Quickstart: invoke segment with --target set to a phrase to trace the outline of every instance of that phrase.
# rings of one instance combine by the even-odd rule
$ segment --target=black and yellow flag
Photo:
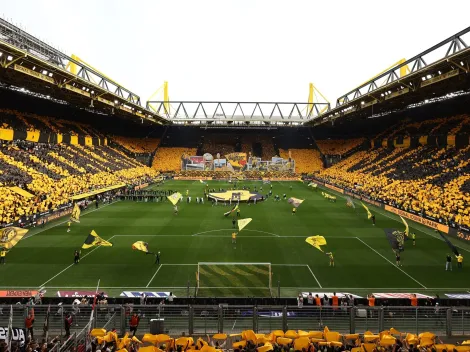
[[[6,227],[8,228],[1,229],[0,232],[0,248],[4,248],[5,250],[9,250],[17,244],[26,234],[29,230],[21,228],[15,227]]]
[[[96,232],[93,229],[86,239],[83,245],[82,244],[82,249],[87,249],[96,246],[110,246],[114,245],[110,242],[105,240],[98,236]]]
[[[227,217],[232,213],[236,211],[238,208],[238,204],[236,205],[230,210],[224,213],[224,216]]]
[[[404,233],[396,229],[393,229],[388,228],[384,229],[385,234],[393,250],[403,251],[404,249],[404,243],[406,238],[407,238]]]
[[[447,244],[451,250],[455,255],[455,256],[459,256],[459,252],[456,246],[454,246],[450,240],[441,232],[437,230],[436,230],[442,238]]]
[[[77,223],[80,223],[80,217],[81,211],[79,206],[76,202],[72,211],[70,220]]]
[[[144,252],[148,254],[153,254],[153,253],[149,251],[148,244],[147,242],[142,241],[138,241],[132,244],[132,249],[137,250]]]

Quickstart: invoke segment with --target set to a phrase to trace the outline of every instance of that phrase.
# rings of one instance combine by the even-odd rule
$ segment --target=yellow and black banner
[[[92,146],[107,145],[107,138],[102,138],[89,136],[64,134],[58,133],[50,133],[39,131],[40,130],[25,131],[10,129],[0,128],[0,140],[10,141],[17,140],[24,140],[33,142],[44,143],[58,144],[62,143],[67,144]]]

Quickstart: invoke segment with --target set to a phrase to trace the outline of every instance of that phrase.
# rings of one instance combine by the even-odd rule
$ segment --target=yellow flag
[[[148,243],[142,241],[138,241],[132,244],[132,249],[142,251],[146,253],[150,253],[148,247]]]
[[[409,228],[408,224],[404,218],[400,216],[401,219],[405,226],[405,230],[404,233],[407,237],[409,234]]]
[[[323,252],[323,251],[320,246],[325,245],[327,244],[326,239],[323,237],[325,236],[311,236],[307,238],[306,239],[305,241],[314,247]]]
[[[103,239],[97,235],[97,234],[93,229],[86,239],[83,245],[82,244],[82,249],[87,249],[96,246],[112,246],[112,243]]]
[[[0,248],[4,248],[5,250],[9,250],[17,244],[26,234],[29,230],[21,228],[15,227],[6,227],[8,228],[0,229]]]
[[[368,208],[365,204],[361,202],[361,204],[365,209],[367,212],[368,218],[369,220],[372,216],[372,214]]]
[[[295,208],[299,207],[302,202],[303,204],[304,200],[299,199],[292,197],[288,199],[288,203],[292,204]]]
[[[76,223],[80,223],[80,217],[81,211],[79,206],[78,203],[75,203],[74,208],[73,208],[70,220],[76,222]]]
[[[176,205],[180,199],[182,195],[180,194],[182,193],[176,192],[169,196],[167,196],[168,200],[174,205]]]
[[[252,218],[245,218],[247,219],[242,219],[238,220],[238,225],[239,231],[240,231],[249,224],[252,220]]]

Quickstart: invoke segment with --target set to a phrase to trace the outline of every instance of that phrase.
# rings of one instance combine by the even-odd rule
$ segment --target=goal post
[[[246,287],[271,290],[272,286],[272,270],[271,263],[265,262],[198,262],[196,276],[196,288],[242,288]]]

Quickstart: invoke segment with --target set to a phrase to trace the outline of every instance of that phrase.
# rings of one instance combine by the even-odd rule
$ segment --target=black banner
[[[26,342],[26,329],[13,327],[12,330],[12,341],[25,342]],[[7,340],[8,332],[8,327],[0,327],[0,340]]]

